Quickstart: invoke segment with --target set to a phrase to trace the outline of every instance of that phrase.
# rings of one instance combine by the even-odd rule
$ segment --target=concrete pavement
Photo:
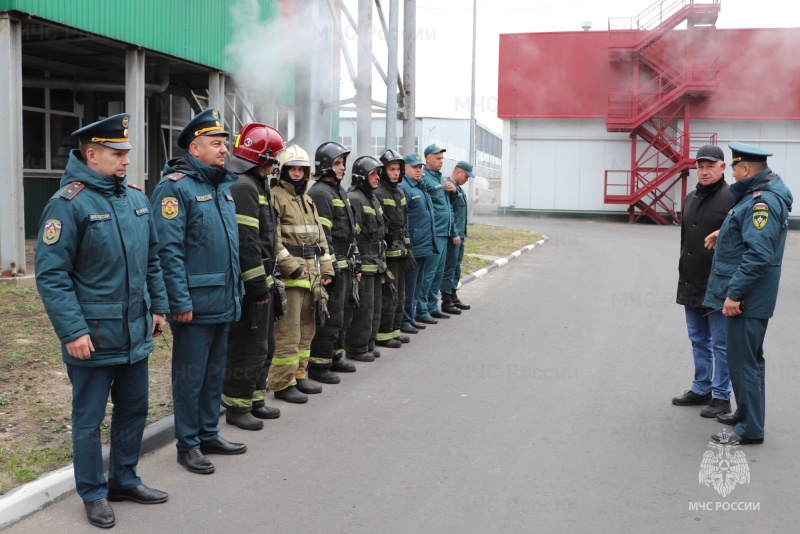
[[[480,219],[484,222],[529,228],[548,235],[549,243],[464,287],[459,294],[473,309],[413,336],[411,344],[397,350],[385,349],[377,362],[358,364],[358,371],[299,406],[269,399],[283,414],[260,432],[248,432],[222,424],[223,437],[249,444],[245,456],[213,457],[218,472],[209,476],[192,475],[176,464],[174,447],[166,446],[141,459],[139,471],[147,484],[170,492],[169,503],[151,506],[116,502],[117,532],[165,531],[390,532],[788,532],[800,519],[794,496],[799,477],[793,460],[800,433],[789,417],[796,403],[800,363],[793,360],[794,330],[800,316],[797,281],[800,271],[800,233],[790,233],[778,307],[766,338],[768,423],[765,445],[741,447],[749,463],[750,482],[738,485],[725,497],[698,482],[698,473],[711,433],[722,430],[721,424],[699,417],[699,407],[675,408],[669,400],[691,386],[692,361],[681,308],[674,303],[679,239],[678,228],[565,220],[513,217]],[[9,528],[7,532],[97,532],[86,521],[79,498],[73,494]]]

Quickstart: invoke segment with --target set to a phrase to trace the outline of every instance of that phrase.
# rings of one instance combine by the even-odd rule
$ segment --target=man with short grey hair
[[[679,277],[676,302],[684,307],[689,338],[691,342],[694,361],[694,380],[690,389],[681,396],[672,399],[672,403],[677,406],[708,405],[700,412],[701,416],[710,418],[731,412],[730,400],[731,388],[726,355],[727,321],[721,310],[708,309],[703,304],[714,252],[705,248],[704,241],[707,236],[721,227],[728,210],[733,203],[733,197],[724,178],[725,164],[723,151],[717,145],[706,145],[697,150],[696,163],[698,183],[696,189],[687,195],[683,205],[681,228],[681,241],[679,265]]]

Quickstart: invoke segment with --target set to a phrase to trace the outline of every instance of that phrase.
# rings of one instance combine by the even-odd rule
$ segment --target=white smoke
[[[262,7],[258,0],[239,0],[232,5],[233,34],[231,43],[225,48],[226,64],[238,86],[246,90],[252,100],[270,105],[274,97],[292,100],[296,66],[311,64],[315,54],[321,53],[315,48],[324,41],[318,38],[322,32],[330,31],[330,27],[314,28],[314,2],[297,2],[298,10],[288,16],[281,14],[277,3],[272,3],[273,8]]]

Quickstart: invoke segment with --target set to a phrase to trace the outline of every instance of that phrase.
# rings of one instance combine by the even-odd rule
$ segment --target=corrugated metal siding
[[[227,70],[224,51],[225,45],[231,41],[232,31],[232,9],[240,0],[139,0],[124,2],[104,0],[83,0],[79,2],[67,0],[0,0],[0,10],[16,10],[68,26],[163,53],[222,70]],[[278,12],[280,0],[256,0],[261,8],[261,16],[266,20],[273,18]]]

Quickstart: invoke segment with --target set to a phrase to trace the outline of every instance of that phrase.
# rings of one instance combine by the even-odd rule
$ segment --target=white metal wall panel
[[[626,133],[606,133],[604,120],[513,119],[504,121],[502,205],[522,209],[547,210],[624,212],[627,208],[622,205],[607,205],[603,202],[605,170],[625,170],[630,168],[630,141]],[[800,123],[793,121],[706,121],[694,120],[691,126],[692,132],[717,133],[719,145],[723,148],[730,164],[730,151],[727,147],[728,142],[736,140],[760,146],[775,153],[769,161],[771,168],[783,177],[791,189],[800,195]],[[682,201],[680,187],[675,185],[667,194],[675,203],[678,210]],[[690,191],[696,186],[696,172],[691,172],[686,191]],[[729,168],[725,173],[728,183],[734,182]]]

